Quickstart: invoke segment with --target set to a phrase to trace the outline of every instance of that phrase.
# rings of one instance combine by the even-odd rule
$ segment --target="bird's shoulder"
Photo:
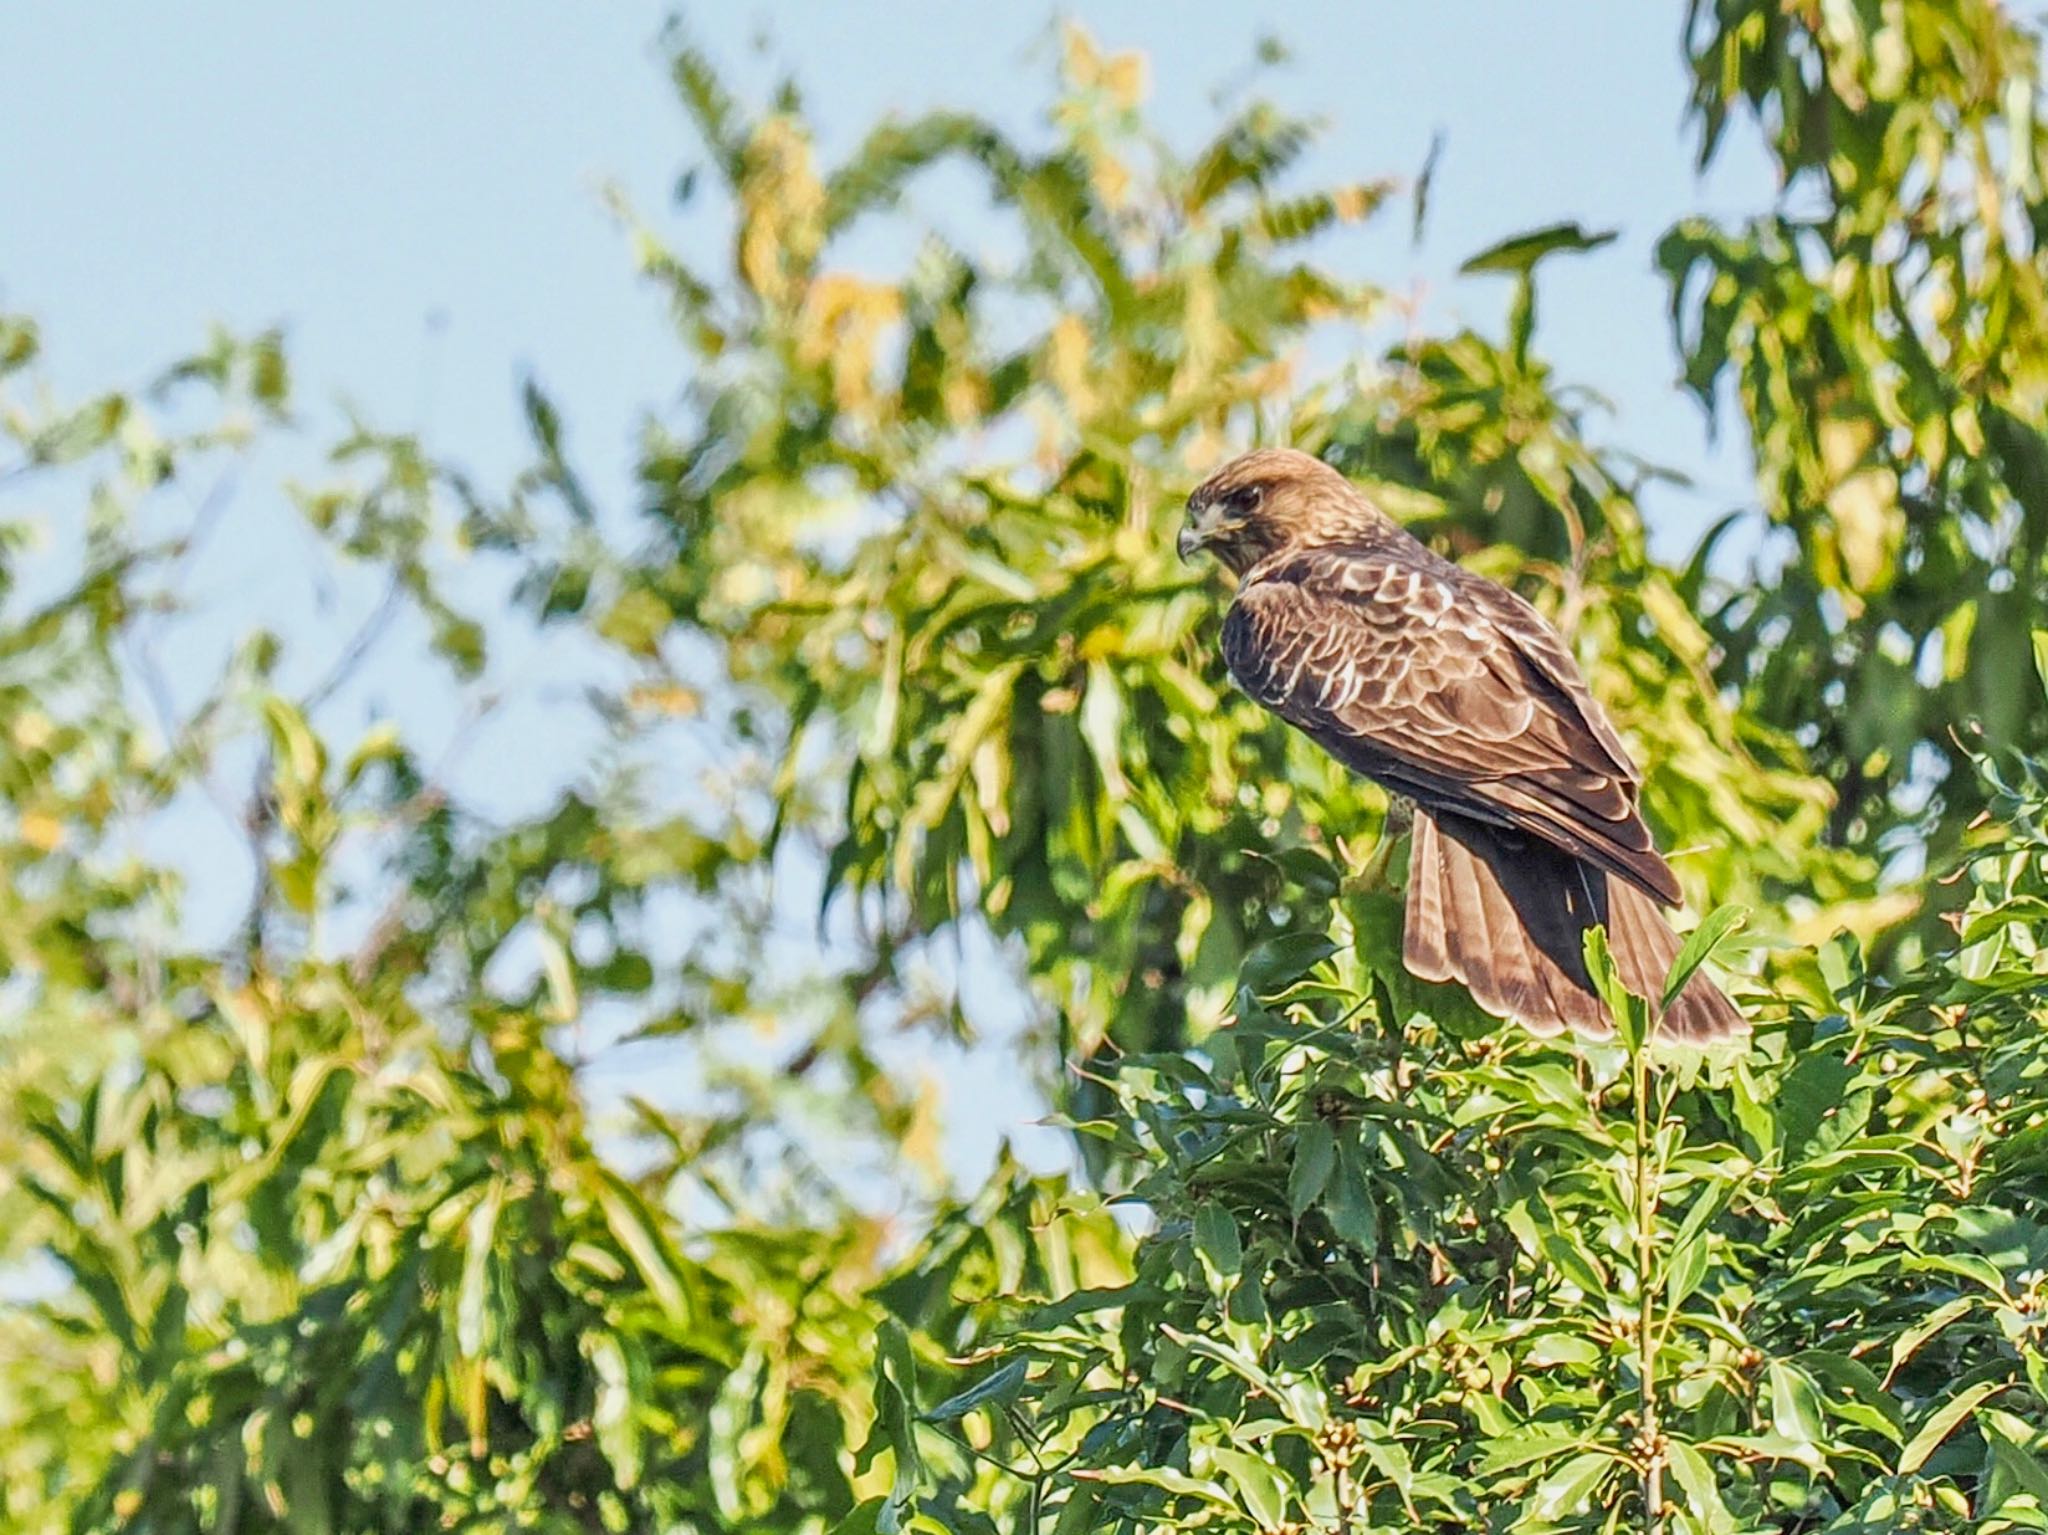
[[[1276,707],[1309,676],[1320,695],[1383,708],[1405,699],[1451,706],[1469,726],[1519,735],[1540,717],[1575,741],[1556,743],[1569,755],[1602,768],[1633,788],[1640,780],[1623,743],[1588,688],[1571,651],[1554,627],[1528,602],[1506,587],[1466,570],[1402,533],[1399,538],[1284,552],[1248,572],[1225,619],[1224,648],[1227,667],[1251,695]],[[1336,673],[1349,674],[1354,685],[1323,688]]]
[[[1457,568],[1416,546],[1411,550],[1382,546],[1322,546],[1273,558],[1247,573],[1225,618],[1222,639],[1226,667],[1252,697],[1289,715],[1303,707],[1381,707],[1396,698],[1455,690],[1484,671],[1491,638],[1487,621],[1462,597]]]
[[[1488,603],[1475,600],[1474,585],[1489,585],[1404,534],[1396,538],[1316,546],[1277,553],[1246,573],[1225,618],[1226,661],[1235,652],[1248,660],[1258,651],[1305,645],[1335,661],[1360,652],[1383,652],[1431,672],[1447,665],[1454,676],[1472,671],[1493,635],[1495,621]]]
[[[1235,601],[1254,614],[1315,616],[1324,622],[1362,623],[1393,632],[1436,631],[1471,644],[1495,638],[1564,650],[1541,616],[1514,592],[1443,557],[1402,530],[1390,530],[1386,535],[1352,542],[1315,545],[1279,552],[1246,572]]]
[[[1259,590],[1293,589],[1305,595],[1365,607],[1406,607],[1420,598],[1426,607],[1438,607],[1470,583],[1481,580],[1400,529],[1389,529],[1347,540],[1298,546],[1273,553],[1246,573],[1240,588],[1240,596]]]

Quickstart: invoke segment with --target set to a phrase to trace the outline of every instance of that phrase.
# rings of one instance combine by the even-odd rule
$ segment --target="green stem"
[[[1637,1276],[1639,1293],[1638,1358],[1641,1399],[1640,1430],[1644,1448],[1643,1481],[1644,1530],[1654,1532],[1661,1523],[1663,1508],[1663,1453],[1659,1430],[1656,1393],[1656,1361],[1658,1349],[1655,1328],[1653,1273],[1658,1172],[1654,1159],[1649,1105],[1650,1071],[1646,1042],[1631,1053],[1635,1118],[1634,1159]]]

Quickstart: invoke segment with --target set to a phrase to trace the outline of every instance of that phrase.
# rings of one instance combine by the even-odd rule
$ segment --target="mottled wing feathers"
[[[1259,572],[1240,591],[1224,623],[1223,656],[1240,686],[1347,764],[1430,808],[1522,830],[1620,876],[1662,902],[1677,904],[1681,894],[1637,810],[1639,777],[1562,644],[1535,613],[1509,593],[1421,552],[1321,547]]]
[[[1628,755],[1626,747],[1586,685],[1571,654],[1556,631],[1528,603],[1504,587],[1466,577],[1466,591],[1491,618],[1497,632],[1509,640],[1532,671],[1534,679],[1554,697],[1559,710],[1569,712],[1599,746],[1605,765],[1633,790],[1640,786],[1640,776]]]
[[[1521,1020],[1538,1034],[1610,1035],[1613,1023],[1588,977],[1583,945],[1591,927],[1604,926],[1621,981],[1638,995],[1656,998],[1681,943],[1657,909],[1681,895],[1638,810],[1641,779],[1558,635],[1515,594],[1460,569],[1418,543],[1329,467],[1299,453],[1273,449],[1234,459],[1191,494],[1181,553],[1210,552],[1243,583],[1223,626],[1227,667],[1244,690],[1351,768],[1416,802],[1403,953],[1410,972],[1429,981],[1461,981],[1487,1012]],[[1700,1042],[1742,1035],[1744,1019],[1704,975],[1695,974],[1658,1020],[1659,1035]]]

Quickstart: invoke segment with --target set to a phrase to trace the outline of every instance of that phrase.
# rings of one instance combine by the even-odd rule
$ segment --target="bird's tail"
[[[1540,1036],[1570,1030],[1585,1037],[1604,1038],[1612,1034],[1612,1018],[1592,990],[1583,958],[1584,933],[1595,923],[1605,923],[1620,980],[1640,996],[1658,997],[1680,942],[1648,894],[1531,836],[1418,808],[1415,815],[1405,924],[1404,963],[1421,980],[1463,982],[1481,1007],[1497,1016],[1518,1020]],[[1729,1001],[1702,973],[1696,973],[1660,1020],[1659,1036],[1701,1044],[1746,1033],[1747,1024]]]

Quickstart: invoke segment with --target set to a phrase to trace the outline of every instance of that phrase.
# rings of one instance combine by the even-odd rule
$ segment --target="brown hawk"
[[[1483,1009],[1543,1034],[1610,1035],[1613,1021],[1588,980],[1582,942],[1590,925],[1605,924],[1620,978],[1636,993],[1656,999],[1680,943],[1658,908],[1680,904],[1681,890],[1638,811],[1640,775],[1558,636],[1521,597],[1438,556],[1389,519],[1335,470],[1305,453],[1275,448],[1235,458],[1192,493],[1178,547],[1184,559],[1206,550],[1240,579],[1222,631],[1224,662],[1243,690],[1340,760],[1415,805],[1402,958],[1419,979],[1463,982]],[[1660,1034],[1698,1043],[1744,1033],[1742,1015],[1698,972],[1661,1016]]]

